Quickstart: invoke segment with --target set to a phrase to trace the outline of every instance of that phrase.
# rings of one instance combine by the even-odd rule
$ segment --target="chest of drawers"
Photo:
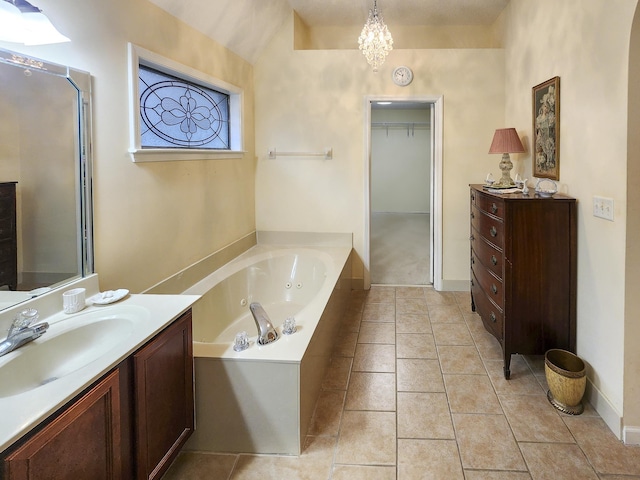
[[[17,286],[17,248],[16,225],[16,182],[0,182],[0,286],[9,286],[10,290],[15,290]]]
[[[532,192],[527,196],[520,194],[493,194],[483,190],[482,185],[470,185],[471,294],[473,310],[481,316],[486,329],[498,339],[503,349],[505,378],[510,378],[510,356],[517,353],[528,355],[544,354],[549,348],[559,348],[575,352],[576,340],[577,235],[576,202],[573,198],[558,194],[550,198],[539,198]]]

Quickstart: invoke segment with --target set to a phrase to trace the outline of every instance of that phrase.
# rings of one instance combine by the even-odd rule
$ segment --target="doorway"
[[[433,285],[437,290],[441,269],[440,226],[441,210],[441,195],[439,190],[441,171],[441,119],[442,97],[405,99],[378,98],[368,98],[366,104],[367,161],[366,170],[367,188],[366,239],[367,243],[365,263],[365,289],[372,284],[393,285]]]

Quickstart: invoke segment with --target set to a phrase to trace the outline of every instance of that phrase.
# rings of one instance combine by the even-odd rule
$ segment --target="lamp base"
[[[492,187],[495,188],[507,188],[514,187],[515,183],[510,176],[510,172],[513,167],[513,163],[511,162],[509,153],[503,153],[503,154],[499,167],[502,172],[502,175],[499,181],[495,183]]]

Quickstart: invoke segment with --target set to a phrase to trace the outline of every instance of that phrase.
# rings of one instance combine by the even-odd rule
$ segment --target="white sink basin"
[[[106,354],[130,335],[138,322],[148,320],[150,313],[146,308],[132,305],[121,305],[102,308],[81,313],[52,324],[47,332],[39,338],[0,358],[0,398],[12,396],[29,391],[54,381],[78,370]]]

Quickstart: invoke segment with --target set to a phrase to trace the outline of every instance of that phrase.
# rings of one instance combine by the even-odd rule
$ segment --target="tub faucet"
[[[0,343],[0,357],[39,337],[47,331],[49,324],[44,322],[34,325],[33,324],[38,318],[38,313],[36,309],[28,309],[19,313],[10,326],[6,339]]]
[[[278,339],[278,334],[261,304],[256,302],[250,303],[250,310],[254,318],[258,332],[258,344],[263,345],[270,343]]]

